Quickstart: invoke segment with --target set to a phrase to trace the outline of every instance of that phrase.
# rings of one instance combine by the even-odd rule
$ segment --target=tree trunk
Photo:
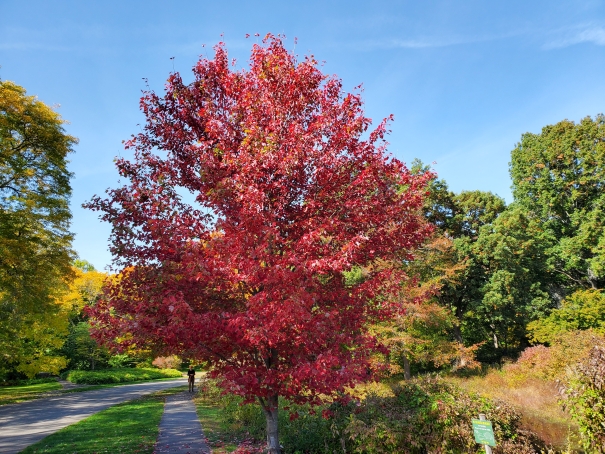
[[[409,361],[407,355],[403,354],[402,356],[403,360],[404,370],[404,379],[406,380],[410,380],[411,378],[410,362]]]
[[[454,324],[453,329],[453,336],[456,341],[462,346],[464,345],[461,331],[460,326],[459,324]],[[465,367],[467,363],[467,359],[462,356],[462,354],[461,354],[456,358],[454,368],[456,369]]]
[[[455,340],[461,344],[463,344],[463,338],[461,332],[460,325],[458,324],[454,324],[453,329],[453,336]]]
[[[495,349],[499,349],[499,343],[497,335],[496,330],[495,324],[490,324],[490,328],[492,328],[493,332],[493,339],[494,347]]]
[[[281,448],[279,442],[278,419],[278,397],[276,394],[275,396],[271,396],[265,400],[261,400],[261,405],[265,414],[266,420],[267,444],[267,454],[281,454]]]

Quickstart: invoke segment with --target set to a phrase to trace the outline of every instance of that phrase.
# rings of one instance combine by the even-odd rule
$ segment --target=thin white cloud
[[[571,30],[558,31],[558,34],[564,36],[559,36],[551,40],[544,45],[544,49],[551,49],[568,47],[574,45],[584,43],[591,43],[600,46],[605,46],[605,27],[594,25],[585,25]]]
[[[437,37],[421,37],[423,38],[402,39],[366,40],[332,43],[332,47],[352,49],[367,51],[371,51],[379,49],[422,49],[444,47],[480,41],[482,39],[466,38],[454,38],[447,37],[443,38]]]
[[[480,41],[483,39],[471,38],[455,38],[452,37],[448,38],[432,38],[410,39],[405,40],[397,39],[393,40],[389,43],[385,43],[385,47],[404,48],[416,49],[423,48],[445,47],[455,45]]]
[[[488,35],[461,35],[439,36],[423,36],[411,38],[396,38],[380,40],[365,40],[348,43],[348,47],[352,47],[363,50],[388,49],[402,48],[403,49],[420,49],[437,48],[477,43],[492,41],[511,38],[527,34],[527,31],[519,29],[504,33]]]

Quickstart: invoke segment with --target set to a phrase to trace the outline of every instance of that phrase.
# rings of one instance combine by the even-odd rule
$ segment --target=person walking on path
[[[192,364],[189,366],[189,370],[187,371],[189,388],[189,392],[194,392],[194,391],[195,371]]]

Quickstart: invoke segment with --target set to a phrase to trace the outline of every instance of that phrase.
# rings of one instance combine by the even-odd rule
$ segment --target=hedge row
[[[78,384],[87,384],[92,385],[117,383],[146,380],[150,380],[166,378],[177,378],[183,376],[179,370],[170,369],[130,368],[124,369],[113,369],[94,371],[73,370],[69,372],[66,378],[70,382]]]

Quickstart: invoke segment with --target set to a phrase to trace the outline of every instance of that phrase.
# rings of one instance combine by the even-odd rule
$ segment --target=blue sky
[[[0,78],[18,83],[45,102],[54,106],[69,123],[67,131],[81,139],[69,166],[75,174],[72,199],[74,246],[79,255],[102,270],[112,261],[107,249],[109,226],[99,223],[96,214],[82,209],[80,204],[118,184],[113,158],[124,153],[121,142],[140,130],[138,124],[144,122],[137,105],[144,78],[159,92],[172,68],[187,76],[200,55],[212,56],[211,46],[222,39],[241,68],[246,66],[253,39],[245,39],[245,34],[285,33],[292,49],[300,56],[311,53],[325,63],[323,71],[340,76],[348,90],[363,82],[367,115],[377,121],[392,113],[396,117],[389,140],[391,153],[408,163],[417,157],[433,166],[454,191],[478,189],[495,192],[510,202],[509,155],[523,132],[539,132],[543,126],[565,119],[575,120],[605,112],[605,1],[378,1],[232,2],[131,0],[97,2],[24,0],[0,0]]]

